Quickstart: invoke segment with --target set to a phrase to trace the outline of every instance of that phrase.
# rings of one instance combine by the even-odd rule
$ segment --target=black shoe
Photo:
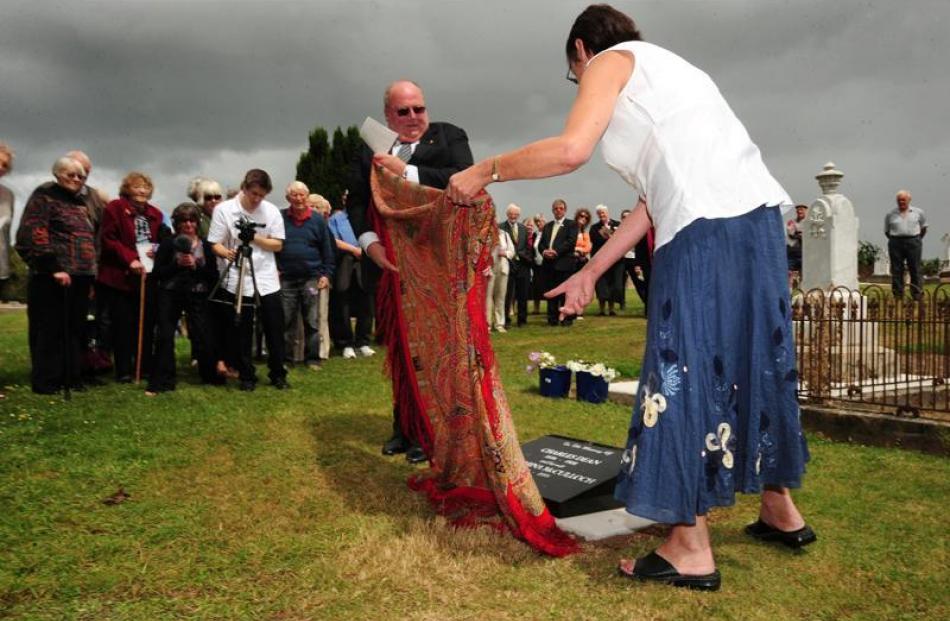
[[[391,456],[397,454],[406,453],[409,447],[405,439],[400,436],[394,436],[385,442],[382,448],[382,454],[384,455]]]
[[[256,388],[256,382],[244,380],[240,382],[239,386],[239,390],[247,392],[253,392]]]
[[[524,327],[527,323],[527,321],[518,321],[516,325],[519,328]]]
[[[419,446],[416,445],[409,448],[406,452],[406,461],[411,464],[415,464],[424,462],[428,460],[428,458],[424,450]]]
[[[271,384],[275,389],[280,390],[286,390],[290,388],[289,384],[285,378],[277,378],[279,379],[272,380]]]
[[[117,383],[124,384],[128,384],[132,383],[133,379],[130,375],[122,375],[124,376],[119,376],[116,380]]]
[[[709,574],[701,575],[688,575],[680,574],[673,566],[654,551],[636,561],[633,571],[629,573],[618,567],[618,574],[624,578],[659,582],[675,586],[698,590],[715,591],[719,590],[721,585],[721,577],[720,572],[716,570]]]
[[[563,327],[568,327],[572,326],[573,322],[573,320],[564,320],[559,324]]]
[[[745,527],[745,533],[752,537],[761,541],[772,542],[778,542],[790,548],[799,549],[816,541],[817,537],[813,530],[809,526],[805,525],[800,529],[793,531],[783,531],[771,526],[760,519],[758,521]]]
[[[82,393],[88,390],[87,386],[83,383],[74,384],[70,387],[70,391],[75,392]]]
[[[58,387],[33,387],[31,391],[35,394],[44,395],[53,395],[59,393],[61,389]]]

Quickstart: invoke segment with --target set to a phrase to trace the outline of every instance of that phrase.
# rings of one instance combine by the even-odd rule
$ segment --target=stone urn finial
[[[815,176],[824,195],[837,194],[837,190],[844,175],[844,173],[836,169],[834,162],[827,162],[824,166],[822,171]]]

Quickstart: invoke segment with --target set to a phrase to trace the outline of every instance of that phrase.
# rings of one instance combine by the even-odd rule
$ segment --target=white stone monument
[[[880,251],[880,253],[874,263],[873,274],[875,276],[890,276],[890,259],[886,247]]]
[[[855,215],[853,206],[850,200],[837,191],[844,173],[836,169],[833,162],[828,162],[816,177],[823,194],[810,205],[803,232],[803,263],[801,288],[804,292],[815,288],[829,290],[838,287],[845,287],[853,290],[858,288],[857,271],[858,229],[859,222]]]

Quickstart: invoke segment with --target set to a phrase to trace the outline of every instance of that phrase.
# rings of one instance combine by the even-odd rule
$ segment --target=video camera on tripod
[[[235,224],[235,226],[239,232],[238,235],[239,240],[242,242],[241,247],[248,246],[254,239],[256,228],[265,228],[266,224],[258,223],[243,216],[241,216]]]

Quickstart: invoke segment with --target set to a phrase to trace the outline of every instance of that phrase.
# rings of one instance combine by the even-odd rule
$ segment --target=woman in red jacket
[[[162,224],[163,216],[160,210],[149,203],[154,187],[149,175],[139,172],[130,172],[122,181],[119,192],[120,197],[108,204],[103,214],[101,229],[101,253],[98,280],[101,284],[111,316],[115,374],[116,380],[121,383],[130,383],[135,369],[139,315],[140,288],[145,287],[145,310],[142,328],[142,372],[147,375],[151,359],[152,339],[154,327],[154,281],[148,276],[142,258],[149,264],[157,244],[168,232]]]

